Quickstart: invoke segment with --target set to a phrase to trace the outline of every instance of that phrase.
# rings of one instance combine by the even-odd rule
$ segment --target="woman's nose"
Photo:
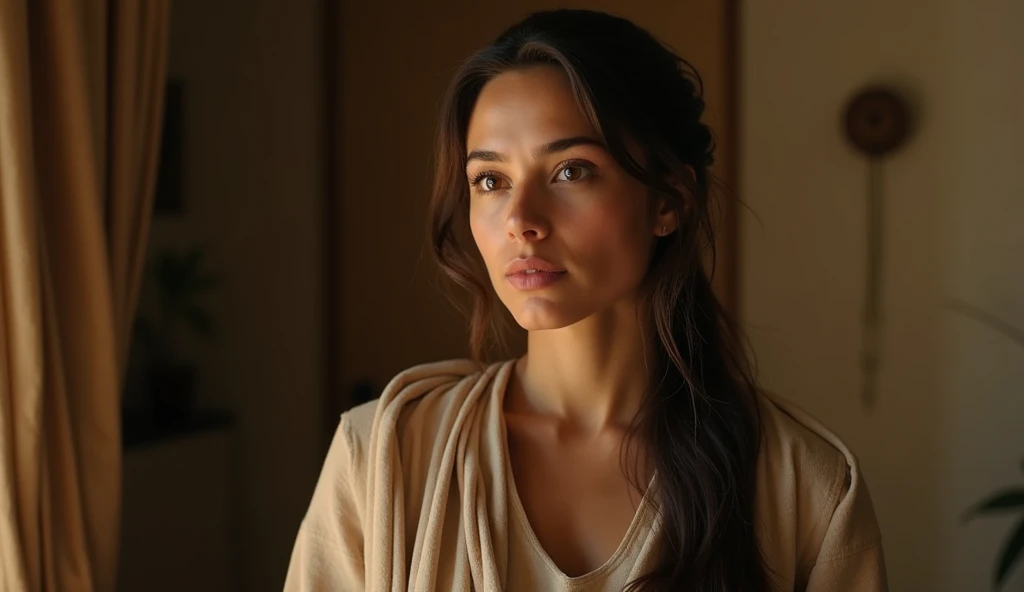
[[[542,188],[534,187],[529,184],[523,184],[513,190],[506,222],[506,229],[510,240],[528,242],[542,240],[550,233],[550,226],[548,218],[543,211],[546,197]]]

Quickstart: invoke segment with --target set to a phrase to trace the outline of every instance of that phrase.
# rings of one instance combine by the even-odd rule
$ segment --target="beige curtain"
[[[0,588],[4,591],[113,591],[117,569],[121,476],[120,388],[139,283],[154,187],[166,63],[169,11],[168,0],[0,0]]]

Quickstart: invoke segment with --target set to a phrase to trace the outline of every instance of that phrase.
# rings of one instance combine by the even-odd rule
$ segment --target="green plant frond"
[[[163,254],[158,262],[157,272],[158,280],[162,288],[168,290],[176,290],[182,285],[183,281],[187,276],[187,271],[180,258],[170,253]]]
[[[182,255],[182,268],[193,274],[200,268],[205,255],[205,250],[200,247],[192,247]]]
[[[155,276],[162,285],[167,278],[174,275],[175,271],[175,262],[172,255],[169,253],[161,253],[157,256],[154,268]]]
[[[964,520],[968,520],[976,515],[1018,508],[1024,508],[1024,489],[1014,489],[1000,492],[986,499],[967,511],[964,516]]]
[[[1024,520],[1018,523],[1016,531],[1014,533],[1004,546],[1002,552],[995,575],[995,587],[998,589],[1002,584],[1009,573],[1011,568],[1021,556],[1024,549]]]
[[[218,276],[203,269],[203,264],[205,257],[205,249],[201,247],[194,247],[184,252],[165,251],[158,254],[156,259],[155,274],[162,293],[172,301],[178,302],[178,306],[183,306],[185,301],[201,293],[209,292],[216,288],[219,283]]]
[[[196,276],[195,278],[191,283],[192,292],[197,293],[203,293],[215,289],[219,284],[219,277],[210,273],[207,273]]]
[[[952,309],[986,326],[1014,342],[1019,346],[1024,348],[1024,331],[1001,318],[982,308],[969,303],[965,301],[953,298],[947,301],[947,306]]]
[[[191,306],[184,311],[185,317],[192,326],[196,333],[204,337],[210,337],[214,332],[214,322],[212,316],[206,311],[197,306]]]

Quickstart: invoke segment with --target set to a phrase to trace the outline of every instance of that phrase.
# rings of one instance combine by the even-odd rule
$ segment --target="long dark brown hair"
[[[694,68],[633,23],[604,13],[576,10],[535,13],[504,32],[494,43],[471,56],[458,71],[443,103],[436,149],[436,175],[430,215],[432,248],[443,270],[473,296],[470,337],[473,356],[479,361],[492,330],[497,298],[468,230],[469,189],[465,174],[467,126],[480,91],[491,78],[512,69],[545,64],[563,69],[579,106],[618,164],[658,196],[666,196],[677,210],[679,230],[658,240],[640,292],[639,320],[647,335],[657,335],[649,386],[626,441],[643,449],[657,474],[655,496],[665,529],[664,555],[655,569],[629,584],[631,590],[710,590],[754,592],[767,589],[768,570],[759,551],[754,524],[755,475],[760,436],[755,385],[742,339],[713,292],[701,262],[715,251],[709,167],[713,163],[714,140],[701,118],[705,106],[700,78]],[[627,137],[643,148],[642,164],[626,148]]]

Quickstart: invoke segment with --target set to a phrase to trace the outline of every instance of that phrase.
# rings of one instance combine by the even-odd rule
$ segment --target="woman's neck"
[[[635,304],[613,308],[567,327],[555,330],[531,331],[528,337],[528,353],[517,363],[516,372],[517,394],[508,409],[512,411],[552,415],[584,431],[596,431],[611,427],[622,428],[630,425],[638,410],[650,377],[644,352],[650,357],[652,349],[644,344],[653,336],[643,334],[635,312]]]

